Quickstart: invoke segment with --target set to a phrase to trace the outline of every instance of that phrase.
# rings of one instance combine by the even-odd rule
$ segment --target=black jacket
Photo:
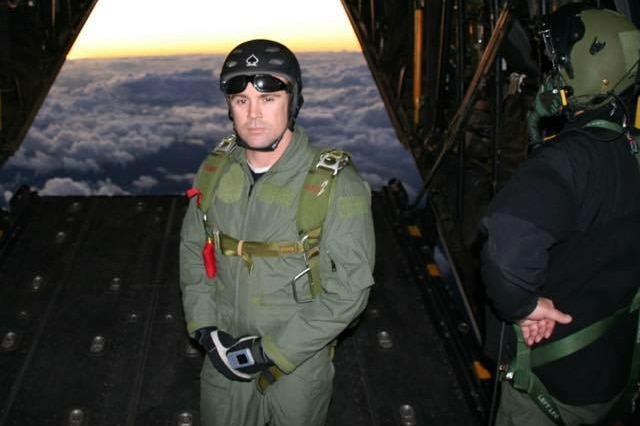
[[[498,193],[490,205],[481,225],[488,238],[483,250],[483,278],[495,312],[502,318],[511,322],[524,317],[534,310],[538,296],[550,298],[558,309],[573,316],[573,322],[567,325],[557,324],[550,341],[559,339],[609,315],[621,307],[628,306],[640,285],[640,171],[625,135],[599,128],[588,129],[583,126],[595,117],[583,117],[565,128],[559,137],[538,149]],[[611,331],[591,345],[567,357],[534,370],[553,396],[566,404],[580,405],[607,401],[624,387],[627,381],[637,319],[637,315],[627,315]]]

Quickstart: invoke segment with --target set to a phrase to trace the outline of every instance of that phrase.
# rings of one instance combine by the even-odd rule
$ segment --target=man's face
[[[287,127],[288,119],[288,108],[289,94],[284,90],[272,92],[259,92],[252,83],[248,83],[243,91],[229,96],[229,103],[236,132],[249,146],[256,148],[267,147],[283,133]]]

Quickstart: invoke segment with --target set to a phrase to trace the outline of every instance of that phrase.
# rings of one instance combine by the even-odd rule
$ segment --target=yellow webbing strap
[[[260,373],[256,380],[256,385],[261,393],[264,393],[267,387],[274,383],[279,379],[286,374],[281,369],[274,365],[269,367],[264,371]]]
[[[253,269],[252,256],[267,257],[277,257],[303,253],[304,249],[302,243],[297,241],[289,242],[285,241],[277,242],[261,242],[238,240],[225,234],[219,234],[220,247],[224,255],[229,256],[240,256],[245,262],[250,269]]]
[[[287,374],[276,365],[272,365],[265,370],[261,372],[258,376],[256,380],[256,385],[262,394],[267,388],[278,380]],[[335,339],[327,345],[327,352],[330,360],[334,360],[337,343]]]

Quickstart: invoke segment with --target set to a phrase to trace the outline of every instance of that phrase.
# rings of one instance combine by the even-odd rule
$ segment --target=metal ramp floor
[[[198,425],[198,382],[202,353],[192,346],[184,329],[178,284],[177,249],[180,223],[186,204],[182,197],[41,197],[25,191],[13,200],[11,225],[5,227],[0,242],[0,426]],[[451,354],[446,330],[442,332],[443,319],[431,319],[420,282],[424,266],[412,264],[406,253],[412,249],[401,238],[403,226],[393,220],[386,198],[377,193],[374,198],[374,212],[378,238],[376,280],[369,305],[358,324],[341,336],[336,357],[335,390],[327,424],[334,425],[475,425],[484,414],[473,389],[459,372],[468,368]]]

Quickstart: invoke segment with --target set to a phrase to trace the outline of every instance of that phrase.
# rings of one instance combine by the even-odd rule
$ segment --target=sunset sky
[[[68,56],[69,59],[84,58],[211,53],[225,53],[240,42],[253,38],[271,38],[284,43],[296,52],[309,51],[360,51],[359,44],[340,0],[324,0],[317,2],[306,2],[298,0],[235,0],[222,2],[211,0],[99,0]]]
[[[27,184],[43,195],[90,195],[179,194],[192,182],[195,171],[212,146],[232,130],[224,96],[218,89],[217,73],[229,49],[251,38],[271,38],[284,43],[296,53],[304,73],[305,106],[296,123],[308,131],[313,143],[348,150],[362,175],[375,191],[393,178],[401,179],[411,197],[416,194],[422,183],[411,155],[399,142],[343,6],[340,0],[323,0],[316,2],[300,0],[233,0],[226,2],[210,0],[99,0],[71,50],[66,61],[21,146],[0,172],[0,204],[9,202],[16,188]]]

